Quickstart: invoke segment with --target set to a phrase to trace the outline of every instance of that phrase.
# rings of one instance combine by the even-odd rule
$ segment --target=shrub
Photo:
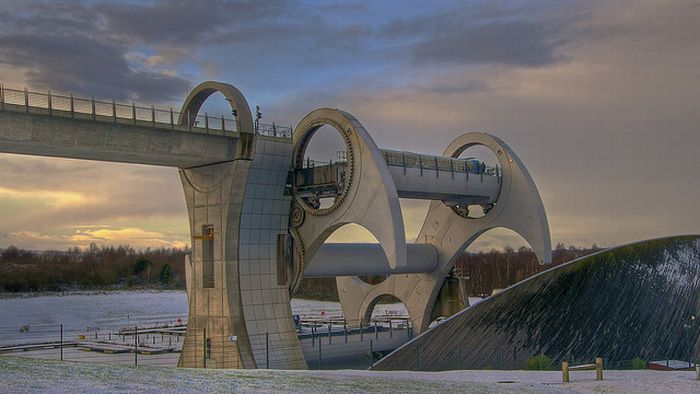
[[[170,284],[173,278],[173,272],[172,268],[169,264],[165,264],[162,268],[160,274],[160,280],[161,284],[166,285]]]
[[[147,259],[141,257],[135,262],[133,271],[135,276],[136,275],[138,276],[141,275],[147,271],[151,264]]]
[[[541,354],[534,356],[530,357],[526,362],[525,368],[526,370],[539,371],[551,370],[552,360],[547,356],[543,354]]]
[[[646,360],[642,359],[639,357],[635,357],[635,358],[631,360],[631,369],[646,369],[648,368],[648,364]]]

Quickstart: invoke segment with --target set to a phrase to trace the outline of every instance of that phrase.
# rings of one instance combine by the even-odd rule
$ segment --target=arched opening
[[[370,323],[375,322],[402,321],[404,325],[401,327],[407,327],[410,323],[410,318],[408,310],[405,304],[398,298],[390,294],[384,294],[374,299],[365,316],[365,320]],[[392,327],[397,325],[393,324]]]
[[[326,209],[332,207],[336,202],[340,195],[346,191],[349,175],[347,153],[349,149],[343,137],[335,127],[328,125],[322,125],[307,137],[297,154],[297,172],[295,176],[295,190],[301,201],[308,207],[314,209]]]
[[[361,225],[354,223],[349,223],[344,225],[333,232],[324,243],[361,243],[378,244],[379,242],[375,236],[371,232]]]
[[[189,125],[193,127],[206,128],[208,132],[214,130],[219,130],[224,133],[228,131],[251,133],[255,131],[249,106],[243,94],[234,86],[223,83],[208,81],[198,85],[190,92],[183,105],[178,121],[179,125]],[[215,116],[209,118],[209,110],[217,112]],[[223,106],[223,102],[228,102],[228,108]],[[215,100],[209,100],[210,96],[215,96]],[[223,95],[224,101],[220,99]]]
[[[501,290],[544,270],[550,267],[539,264],[537,257],[526,240],[517,233],[509,229],[503,228],[496,228],[485,232],[467,247],[463,255],[458,258],[453,267],[452,275],[462,280],[465,294],[469,298],[481,298],[491,295]]]
[[[462,255],[458,257],[449,273],[442,284],[432,310],[430,328],[438,325],[461,310],[477,303],[489,296],[547,268],[539,264],[537,257],[525,239],[515,232],[505,228],[495,228],[482,233],[467,247]]]
[[[373,299],[365,313],[363,319],[363,324],[374,342],[373,348],[374,352],[372,356],[374,360],[379,360],[394,350],[410,340],[413,336],[413,329],[409,313],[407,307],[401,300],[394,296],[389,294],[383,294]]]
[[[358,270],[363,271],[363,267],[369,270],[376,270],[388,269],[388,262],[383,250],[375,236],[363,226],[353,223],[349,223],[335,230],[325,241],[306,267],[305,272],[308,276],[304,277],[294,294],[295,298],[304,298],[330,300],[338,300],[335,276],[353,276]],[[385,280],[388,276],[375,274],[358,277],[364,281],[371,284],[378,284]]]
[[[231,103],[226,98],[223,93],[215,90],[204,102],[200,108],[195,119],[194,127],[205,127],[205,123],[212,130],[238,131],[235,119],[239,114],[232,109]]]
[[[362,226],[354,223],[351,223],[336,230],[326,242],[333,243],[356,243],[379,244],[379,242],[374,235]],[[369,284],[376,285],[383,282],[389,277],[386,275],[363,275],[358,277],[359,279]]]
[[[457,158],[464,161],[464,167],[467,172],[478,176],[483,175],[498,176],[500,173],[500,165],[495,153],[489,147],[482,145],[476,144],[468,147],[459,154]],[[458,205],[453,208],[463,216],[474,219],[485,216],[493,207],[494,203],[486,203],[482,204],[467,204],[463,206]]]

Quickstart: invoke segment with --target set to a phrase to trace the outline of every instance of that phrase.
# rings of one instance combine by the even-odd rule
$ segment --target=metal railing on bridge
[[[397,151],[386,149],[380,149],[383,158],[388,166],[396,166],[406,168],[417,168],[423,170],[428,170],[445,172],[474,174],[479,175],[485,175],[501,177],[502,173],[500,166],[495,166],[487,165],[483,162],[475,159],[467,159],[453,158],[415,153],[403,151]],[[329,166],[339,163],[346,163],[346,158],[345,151],[338,151],[338,160],[325,161],[308,158],[302,161],[302,169]]]
[[[490,166],[481,161],[474,159],[468,159],[452,158],[440,156],[428,155],[410,152],[381,149],[382,154],[388,166],[396,166],[406,168],[417,168],[421,170],[430,170],[438,172],[464,173],[469,174],[485,175],[501,177],[501,168],[498,166]]]
[[[51,92],[34,92],[26,89],[22,90],[9,89],[0,84],[0,110],[5,110],[81,119],[122,124],[133,124],[171,130],[187,131],[217,135],[232,135],[238,132],[236,120],[222,116],[196,115],[192,119],[190,114],[177,112],[172,109],[160,109],[153,106],[147,107],[139,106],[134,103],[127,104],[97,100],[93,98],[80,98],[73,95],[58,95]],[[257,123],[254,132],[259,135],[287,138],[291,138],[293,128],[289,126],[279,126],[274,123],[270,124]],[[186,125],[179,125],[180,116],[185,116]]]

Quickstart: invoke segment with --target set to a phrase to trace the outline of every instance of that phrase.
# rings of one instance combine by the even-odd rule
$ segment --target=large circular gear
[[[301,143],[297,151],[297,157],[294,158],[296,167],[300,167],[303,163],[303,157],[307,146],[316,131],[321,127],[327,125],[334,127],[339,133],[345,142],[347,149],[346,159],[347,163],[344,186],[340,194],[336,197],[334,202],[330,207],[324,208],[320,208],[313,206],[307,201],[296,193],[296,185],[293,185],[294,190],[295,200],[302,209],[307,213],[314,216],[324,216],[333,212],[341,205],[348,195],[353,178],[354,168],[356,164],[354,157],[353,146],[351,139],[352,135],[352,131],[343,127],[335,121],[330,119],[317,119],[306,127],[307,130],[311,130]]]
[[[295,202],[291,211],[290,219],[292,227],[295,228],[300,227],[303,223],[305,219],[305,212],[303,208],[299,204]]]
[[[293,296],[298,290],[301,284],[303,277],[303,265],[305,253],[305,247],[302,239],[299,235],[297,228],[291,228],[293,243],[292,263],[294,272],[289,285],[290,296]]]
[[[469,205],[449,205],[444,202],[442,203],[452,209],[453,212],[460,217],[471,220],[479,219],[489,214],[498,202],[498,197],[495,202],[480,205],[481,206],[485,215],[478,217],[469,216],[470,212]],[[458,158],[460,154],[470,147],[478,145],[484,146],[490,149],[494,153],[502,168],[509,164],[505,159],[504,151],[499,147],[492,147],[478,143],[470,143],[459,147],[451,152],[447,151],[445,152],[445,156],[449,155],[452,158]],[[499,198],[500,196],[500,189],[499,191]],[[502,188],[502,181],[501,186]]]

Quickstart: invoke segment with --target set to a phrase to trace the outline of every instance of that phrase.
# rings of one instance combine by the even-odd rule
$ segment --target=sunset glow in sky
[[[266,121],[292,126],[316,107],[337,107],[353,113],[368,129],[380,147],[439,155],[456,136],[468,131],[487,131],[500,137],[514,149],[531,172],[547,210],[553,243],[613,245],[662,235],[700,233],[700,46],[700,4],[696,1],[355,1],[138,1],[8,0],[0,3],[0,81],[9,87],[71,92],[78,95],[179,108],[188,90],[203,80],[217,80],[237,85],[252,106],[261,105]],[[189,234],[184,198],[176,169],[0,154],[0,249],[13,244],[32,249],[62,249],[90,244],[129,244],[137,248],[187,245]],[[416,237],[427,206],[423,201],[402,201],[409,240]],[[521,244],[510,232],[496,232],[484,237],[476,248]],[[210,113],[228,113],[224,99],[214,98],[205,109]],[[347,229],[333,240],[352,241],[367,239],[355,229]]]

